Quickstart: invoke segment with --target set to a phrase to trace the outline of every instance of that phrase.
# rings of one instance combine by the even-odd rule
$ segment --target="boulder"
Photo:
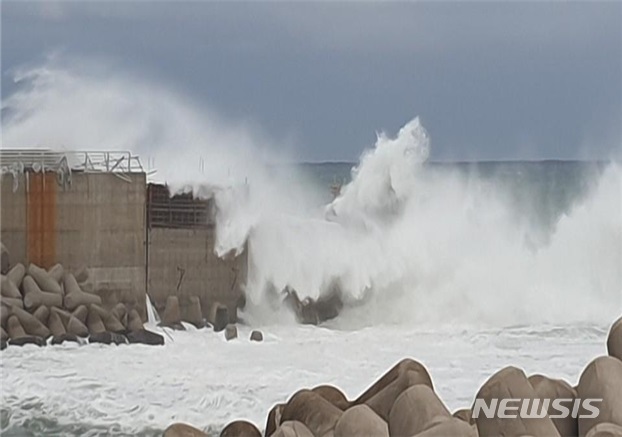
[[[622,361],[610,356],[601,356],[589,363],[581,375],[577,389],[577,397],[584,400],[579,411],[578,428],[580,437],[584,436],[595,426],[601,423],[612,423],[622,427]],[[592,412],[584,408],[585,399],[602,399],[602,402],[593,405],[600,410],[596,417],[591,418]]]
[[[263,340],[263,336],[262,332],[257,330],[253,330],[251,333],[250,337],[250,341],[262,342]]]
[[[379,437],[389,437],[389,430],[386,422],[367,406],[363,404],[355,406],[346,410],[341,416],[336,425],[334,431],[334,437],[344,437],[359,436],[363,435]]]
[[[622,317],[621,317],[613,323],[610,329],[607,341],[607,345],[608,355],[616,358],[622,361]]]
[[[127,344],[128,342],[127,338],[124,335],[108,331],[100,332],[89,335],[88,342],[91,343],[100,343],[108,345],[112,344],[117,345],[123,344]]]
[[[22,309],[24,308],[24,305],[22,299],[21,299],[2,297],[1,302],[2,300],[2,304],[7,306],[8,307],[16,307]]]
[[[603,422],[591,428],[586,437],[622,437],[622,426],[611,423]]]
[[[282,412],[286,404],[279,403],[273,406],[268,415],[265,428],[265,436],[271,436],[281,424],[281,420]]]
[[[63,280],[65,293],[64,302],[64,307],[69,310],[72,311],[82,305],[86,305],[87,306],[93,304],[100,305],[102,304],[102,300],[100,296],[82,291],[72,273],[66,273]]]
[[[6,274],[7,278],[13,282],[18,288],[22,286],[22,281],[26,273],[26,269],[24,265],[20,263],[15,264]]]
[[[32,313],[42,324],[47,325],[48,320],[50,313],[49,309],[45,306],[40,306]]]
[[[46,292],[57,294],[62,296],[63,292],[61,288],[59,283],[44,269],[39,267],[32,263],[28,267],[27,272],[29,276],[33,278],[36,283],[41,291]]]
[[[26,333],[19,320],[17,316],[12,315],[8,318],[7,325],[7,332],[10,339],[8,344],[12,345],[21,346],[28,344],[32,344],[40,346],[45,346],[45,341],[43,338],[26,334]]]
[[[0,350],[4,350],[8,346],[8,342],[4,340],[0,340]]]
[[[48,328],[42,323],[33,315],[19,308],[14,307],[11,309],[12,315],[17,317],[26,334],[43,338],[48,338],[51,334]]]
[[[468,424],[462,420],[453,417],[449,418],[445,418],[435,421],[427,428],[423,431],[415,435],[417,437],[446,437],[450,436],[455,437],[478,437],[477,428]]]
[[[261,433],[254,424],[247,421],[241,420],[237,420],[230,423],[220,432],[220,437],[262,437]]]
[[[33,309],[43,305],[50,307],[62,307],[63,298],[60,293],[43,291],[40,288],[38,284],[32,276],[25,276],[23,280],[22,285],[24,292],[24,307],[27,309]],[[51,278],[47,278],[52,282],[54,282]],[[46,271],[44,275],[48,275]]]
[[[432,381],[429,374],[424,366],[420,363],[409,358],[407,358],[400,361],[355,400],[353,404],[358,405],[366,402],[398,378],[399,375],[403,374],[407,371],[413,371],[420,374],[421,383],[428,385],[433,389]]]
[[[332,404],[338,408],[343,411],[347,410],[350,406],[350,402],[349,402],[344,394],[337,388],[331,385],[323,385],[312,388],[312,392],[317,393]]]
[[[7,273],[9,269],[10,263],[10,258],[8,250],[3,243],[0,242],[0,273],[3,275]]]
[[[158,345],[164,345],[164,338],[162,335],[143,329],[141,329],[136,331],[132,331],[127,334],[127,338],[130,344],[135,344]]]
[[[413,436],[423,431],[430,426],[433,420],[437,420],[441,418],[450,418],[451,414],[442,402],[429,386],[420,384],[409,387],[403,391],[396,399],[390,411],[388,424],[391,435],[407,436]]]
[[[136,309],[133,309],[129,311],[128,316],[127,329],[129,332],[134,331],[138,331],[143,329],[143,323]]]
[[[301,390],[292,396],[284,408],[282,414],[281,421],[298,421],[306,425],[315,436],[324,436],[334,429],[343,412],[321,396],[309,390]]]
[[[208,319],[209,323],[213,326],[215,332],[219,332],[225,329],[229,322],[229,317],[228,310],[226,306],[217,302],[211,306]]]
[[[162,315],[161,321],[160,325],[162,326],[183,330],[183,326],[181,323],[181,318],[179,305],[179,301],[177,296],[169,296],[167,299],[165,309]]]
[[[169,426],[164,432],[163,437],[210,437],[206,433],[189,425],[181,423],[177,423]]]
[[[548,414],[551,416],[558,416],[559,413],[552,405],[554,399],[573,399],[573,403],[577,396],[576,390],[565,381],[558,379],[552,379],[542,375],[531,375],[528,379],[534,390],[538,399],[551,399],[550,403],[548,407]],[[578,430],[578,420],[570,415],[566,418],[550,417],[561,436],[577,436]]]
[[[1,275],[1,280],[0,287],[1,293],[0,293],[2,297],[5,297],[17,299],[22,299],[22,295],[18,288],[8,276]]]
[[[53,336],[56,337],[62,336],[67,334],[66,329],[61,319],[59,314],[56,312],[52,312],[49,316],[47,323],[47,325]]]
[[[29,344],[35,345],[41,347],[46,346],[46,342],[43,338],[35,336],[27,336],[29,335],[18,338],[11,338],[8,343],[9,345],[16,346],[23,346]]]
[[[190,323],[199,329],[205,327],[205,321],[203,317],[202,312],[200,300],[198,296],[189,296],[188,303],[185,307],[185,314],[184,321]]]
[[[502,435],[507,437],[528,435],[537,436],[560,436],[550,417],[522,419],[518,414],[522,405],[517,402],[508,404],[512,409],[507,412],[516,418],[499,418],[496,413],[494,418],[487,419],[483,411],[473,408],[473,417],[477,425],[478,432],[481,437]],[[502,399],[513,399],[532,400],[536,398],[536,393],[523,371],[515,367],[509,366],[499,371],[487,380],[476,395],[476,402],[485,402],[489,407],[495,398],[500,403]]]
[[[64,333],[66,334],[59,335],[55,335],[53,336],[51,341],[51,345],[57,345],[62,344],[66,342],[74,342],[79,344],[81,343],[79,337],[75,335]]]
[[[226,326],[226,327],[224,335],[226,340],[229,341],[238,337],[237,326],[234,324],[230,324]]]
[[[102,321],[104,325],[106,331],[114,332],[119,333],[125,332],[125,327],[114,315],[114,314],[106,310],[100,306],[92,303],[89,307],[89,313],[93,312],[97,314]]]
[[[277,437],[314,437],[313,433],[302,423],[298,421],[285,421],[281,426],[276,429],[274,433],[268,434],[266,431],[266,436]]]
[[[56,264],[48,270],[48,273],[51,278],[56,282],[60,284],[63,278],[64,270],[63,266],[60,264]]]

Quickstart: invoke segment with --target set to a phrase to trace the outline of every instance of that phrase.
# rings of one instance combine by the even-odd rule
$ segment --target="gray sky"
[[[17,67],[41,62],[48,53],[59,51],[70,56],[103,58],[134,73],[144,74],[209,106],[227,117],[254,121],[273,138],[291,138],[298,160],[355,160],[364,148],[373,144],[377,129],[392,133],[417,114],[432,137],[432,158],[438,160],[576,158],[605,158],[622,155],[622,2],[585,2],[351,3],[325,3],[103,2],[2,2],[2,97],[14,91],[10,72]]]

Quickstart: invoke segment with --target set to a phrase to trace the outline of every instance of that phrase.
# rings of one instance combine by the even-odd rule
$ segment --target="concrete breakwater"
[[[245,436],[338,436],[342,437],[360,435],[387,436],[562,436],[617,437],[622,436],[622,321],[621,317],[610,326],[606,345],[607,356],[597,356],[584,367],[576,385],[555,378],[555,374],[527,374],[520,368],[507,366],[492,374],[474,393],[474,398],[491,405],[495,398],[499,407],[505,401],[511,406],[510,417],[500,417],[501,408],[497,409],[491,418],[481,410],[476,414],[475,402],[450,411],[439,395],[432,377],[424,365],[413,359],[401,360],[354,399],[347,399],[337,383],[333,386],[321,385],[310,389],[294,390],[292,395],[266,412],[265,421],[252,423],[237,419],[221,429],[220,437]],[[185,436],[207,436],[204,432],[187,424],[176,423],[169,426],[164,435],[168,437]],[[539,417],[524,417],[521,404],[509,402],[512,398],[530,402],[529,411],[537,410],[543,412]],[[554,401],[565,399],[568,414],[557,414]],[[585,399],[598,399],[596,416],[585,404]],[[546,406],[533,404],[537,398],[553,400]],[[206,423],[212,423],[207,416]]]

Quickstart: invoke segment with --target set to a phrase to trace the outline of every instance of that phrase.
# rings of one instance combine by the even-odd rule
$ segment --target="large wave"
[[[252,320],[275,320],[274,296],[288,285],[302,297],[317,297],[338,287],[347,306],[336,324],[355,326],[382,323],[480,323],[498,326],[531,323],[558,323],[611,320],[622,308],[622,197],[620,166],[611,163],[598,177],[589,192],[556,219],[545,240],[538,237],[542,232],[520,214],[507,190],[493,180],[454,171],[432,172],[426,162],[430,148],[430,138],[418,119],[407,122],[395,137],[379,133],[375,146],[363,153],[350,182],[330,205],[320,206],[321,192],[302,175],[281,174],[265,164],[285,160],[284,149],[247,123],[230,120],[184,96],[143,78],[82,64],[70,68],[54,62],[16,74],[21,87],[3,102],[3,147],[47,147],[71,149],[130,149],[158,168],[154,179],[170,183],[174,189],[218,187],[217,253],[249,248],[248,317]]]

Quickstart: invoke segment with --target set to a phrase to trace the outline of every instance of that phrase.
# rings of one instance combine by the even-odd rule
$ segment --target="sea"
[[[253,260],[248,307],[242,312],[238,338],[227,343],[222,333],[187,326],[187,331],[162,330],[151,321],[148,327],[165,335],[164,347],[79,345],[9,347],[0,353],[1,391],[0,423],[3,436],[156,436],[172,423],[184,422],[215,435],[231,420],[247,419],[263,430],[270,407],[286,400],[299,389],[328,383],[337,386],[352,400],[398,361],[408,356],[423,363],[430,372],[437,393],[451,411],[470,407],[480,386],[496,371],[508,365],[520,367],[527,375],[542,374],[576,385],[581,372],[592,359],[605,353],[609,325],[622,314],[622,173],[619,164],[608,162],[557,161],[469,162],[455,163],[423,162],[417,165],[415,179],[377,152],[356,163],[320,163],[279,166],[281,174],[296,174],[295,183],[312,185],[319,212],[307,220],[285,212],[256,219],[246,234]],[[327,278],[339,280],[347,299],[339,317],[317,326],[299,325],[267,295],[268,281],[278,289],[289,282],[304,296],[318,297]],[[252,329],[262,330],[264,342],[250,342]],[[329,187],[341,185],[341,194],[335,201]],[[378,180],[370,181],[369,174],[381,175]]]

